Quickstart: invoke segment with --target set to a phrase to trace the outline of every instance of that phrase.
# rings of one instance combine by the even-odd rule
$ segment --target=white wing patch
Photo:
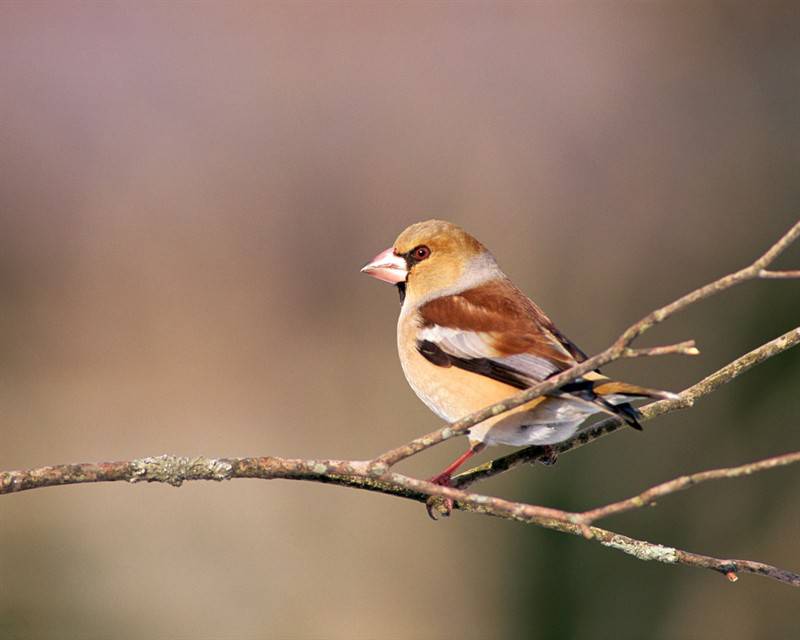
[[[551,360],[530,354],[523,353],[494,359],[498,362],[538,382],[557,372],[561,371],[561,367],[556,366]]]
[[[489,344],[490,334],[482,332],[465,331],[436,325],[422,329],[419,334],[419,340],[432,342],[448,354],[456,357],[469,359],[480,358],[493,358],[499,355]]]
[[[469,331],[437,325],[421,328],[419,335],[419,340],[432,342],[446,353],[457,358],[468,359],[489,359],[520,374],[521,377],[529,378],[532,383],[540,381],[552,374],[562,369],[548,359],[528,353],[522,353],[503,356],[492,346],[493,337],[490,332],[479,332]]]

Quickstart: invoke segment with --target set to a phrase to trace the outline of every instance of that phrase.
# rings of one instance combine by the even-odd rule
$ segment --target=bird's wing
[[[452,366],[484,376],[518,389],[524,389],[585,359],[585,354],[557,330],[549,318],[508,280],[501,278],[460,293],[439,297],[421,306],[418,311],[420,325],[417,343],[418,352],[434,365],[445,367]],[[563,386],[549,395],[564,397],[593,405],[597,410],[619,417],[635,428],[640,429],[635,409],[627,404],[616,406],[594,390],[596,386],[608,380],[597,372],[590,373]]]
[[[557,330],[550,319],[529,299],[506,279],[498,279],[460,293],[437,298],[423,305],[419,310],[420,326],[417,345],[419,352],[437,366],[454,366],[486,376],[521,389],[529,386],[574,365],[586,357],[584,353]]]

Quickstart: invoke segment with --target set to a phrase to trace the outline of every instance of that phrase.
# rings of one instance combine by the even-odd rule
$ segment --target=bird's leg
[[[452,478],[453,473],[469,459],[474,455],[481,452],[486,446],[484,443],[478,442],[472,446],[449,465],[445,470],[428,480],[429,482],[443,486],[450,486],[450,482]]]
[[[442,486],[451,486],[452,475],[457,469],[473,456],[481,452],[487,446],[481,442],[476,442],[470,446],[470,448],[450,464],[445,470],[428,480],[430,482]],[[449,516],[453,506],[453,500],[449,498],[444,498],[431,496],[426,505],[428,514],[432,519],[436,519],[435,513],[438,512],[445,516]]]

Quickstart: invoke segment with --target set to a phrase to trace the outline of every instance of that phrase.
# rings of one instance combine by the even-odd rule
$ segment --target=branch
[[[737,581],[739,572],[765,576],[795,587],[800,587],[800,574],[757,561],[716,558],[633,538],[581,522],[582,514],[574,514],[555,509],[513,502],[493,497],[469,493],[392,473],[390,477],[402,487],[419,491],[425,496],[440,496],[453,499],[459,509],[537,525],[551,530],[582,536],[586,539],[596,541],[604,546],[616,549],[643,561],[654,560],[669,564],[677,564],[713,570],[723,574],[732,582]],[[779,466],[763,461],[750,466],[759,466],[758,471]]]
[[[433,495],[453,498],[461,510],[534,524],[556,531],[581,536],[645,561],[654,560],[669,564],[678,564],[714,570],[734,581],[738,572],[762,575],[793,586],[800,586],[800,575],[768,564],[746,560],[714,558],[625,536],[608,530],[571,521],[581,515],[466,492],[393,473],[379,480],[369,476],[366,462],[331,460],[307,460],[272,457],[225,458],[185,457],[165,455],[127,461],[92,464],[58,465],[25,471],[0,472],[0,495],[48,486],[113,481],[165,483],[177,487],[186,481],[207,480],[218,481],[243,478],[308,480],[341,485],[387,494],[424,503]]]
[[[696,354],[693,343],[638,350],[630,349],[630,344],[646,331],[694,303],[726,290],[745,281],[771,276],[763,274],[782,273],[781,277],[794,277],[795,272],[772,272],[765,270],[800,234],[800,220],[760,257],[748,266],[691,292],[673,302],[650,313],[624,331],[610,347],[598,354],[509,398],[467,416],[453,423],[378,456],[373,462],[372,471],[378,477],[399,462],[448,439],[463,434],[478,423],[511,410],[558,388],[595,369],[620,359],[645,355],[659,355],[663,353],[675,353],[676,347],[685,347],[684,353]]]
[[[743,373],[772,357],[795,346],[800,343],[800,326],[768,342],[740,357],[679,393],[675,399],[658,401],[640,408],[640,422],[645,422],[656,417],[693,406],[696,400],[716,391],[719,387],[730,382]],[[625,426],[623,422],[613,417],[596,422],[567,440],[550,447],[530,446],[473,468],[454,477],[453,484],[460,488],[465,488],[476,482],[508,471],[522,464],[547,460],[554,452],[559,455],[578,448]]]

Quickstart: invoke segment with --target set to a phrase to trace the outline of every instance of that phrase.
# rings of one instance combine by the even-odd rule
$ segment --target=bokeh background
[[[406,385],[395,354],[396,292],[357,271],[411,222],[435,216],[458,222],[490,247],[508,272],[585,351],[598,351],[647,311],[754,259],[800,215],[800,14],[796,3],[300,3],[8,2],[0,10],[0,468],[129,458],[163,453],[367,458],[439,425]],[[788,637],[797,631],[797,591],[747,575],[734,586],[711,572],[644,563],[591,543],[536,528],[462,514],[434,524],[418,504],[334,487],[285,481],[235,481],[182,487],[103,485],[48,489],[0,498],[0,631],[4,637],[390,638],[585,637]],[[484,485],[487,493],[579,510],[621,498],[685,472],[741,463],[800,447],[800,353],[789,351],[686,411],[648,424],[643,435],[627,430],[566,456],[553,468],[526,468]],[[800,473],[791,467],[744,480],[706,485],[604,524],[623,533],[722,557],[746,557],[800,570]],[[695,307],[649,334],[642,344],[696,338],[704,354],[696,359],[652,359],[615,365],[607,371],[652,386],[680,390],[744,352],[800,324],[800,283],[750,283]],[[429,477],[463,448],[460,440],[404,464],[407,472]],[[800,248],[793,248],[779,266],[800,267]]]

